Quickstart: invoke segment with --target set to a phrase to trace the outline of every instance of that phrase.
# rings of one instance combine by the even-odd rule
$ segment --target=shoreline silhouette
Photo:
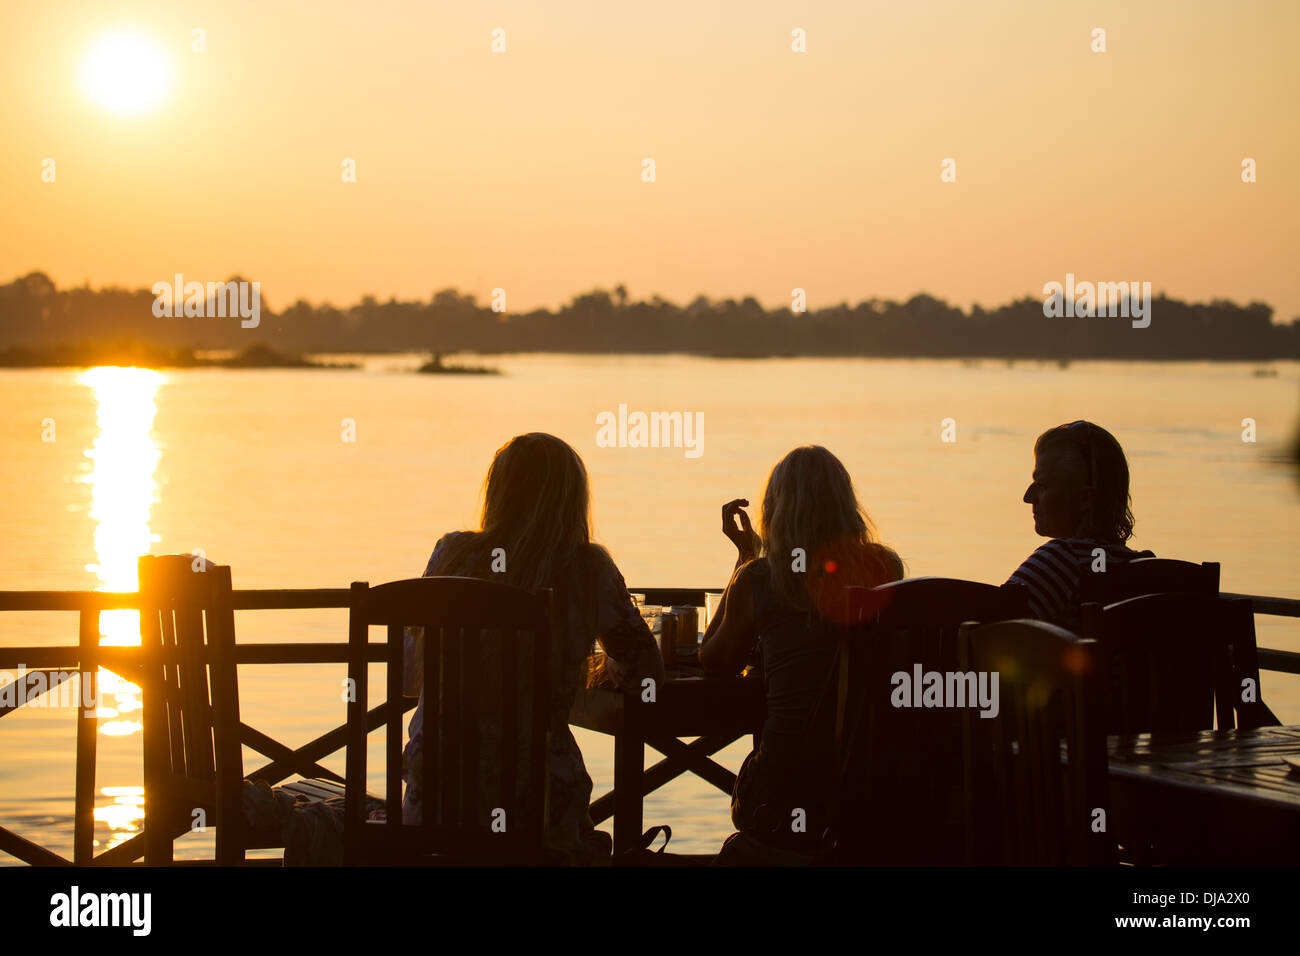
[[[379,301],[369,295],[345,309],[300,300],[277,312],[264,304],[258,328],[242,328],[238,317],[155,317],[149,289],[87,288],[60,289],[39,271],[0,286],[0,364],[41,364],[2,358],[6,349],[34,350],[128,342],[168,350],[241,350],[258,343],[286,353],[501,353],[686,354],[723,358],[811,357],[816,356],[1072,361],[1095,359],[1156,361],[1187,360],[1269,361],[1300,358],[1300,318],[1274,323],[1272,307],[1259,301],[1243,306],[1220,298],[1206,304],[1188,303],[1159,294],[1151,300],[1150,327],[1134,328],[1128,320],[1107,315],[1045,318],[1042,298],[1024,297],[989,310],[977,305],[966,311],[922,292],[903,302],[876,298],[803,312],[765,308],[754,298],[711,300],[702,294],[684,307],[656,296],[632,302],[623,286],[579,294],[559,309],[501,313],[452,288],[436,292],[426,301]]]

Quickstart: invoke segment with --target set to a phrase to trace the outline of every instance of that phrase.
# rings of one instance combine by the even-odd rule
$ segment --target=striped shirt
[[[1133,559],[1155,557],[1152,551],[1135,551],[1119,544],[1093,539],[1058,539],[1048,541],[1031,554],[1011,576],[1008,583],[1016,583],[1028,588],[1030,613],[1033,618],[1069,628],[1078,626],[1082,575],[1093,573],[1093,567],[1102,557],[1094,552],[1100,548],[1104,553],[1106,564],[1129,561]]]

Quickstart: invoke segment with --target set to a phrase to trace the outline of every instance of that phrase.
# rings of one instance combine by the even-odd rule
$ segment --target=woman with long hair
[[[700,660],[710,673],[734,675],[752,661],[762,670],[767,706],[759,747],[744,761],[733,796],[732,820],[741,835],[762,849],[743,862],[775,861],[783,851],[812,856],[829,822],[830,743],[811,720],[832,668],[837,648],[830,625],[845,620],[850,586],[871,587],[901,578],[905,570],[896,552],[881,544],[842,463],[822,446],[802,446],[791,451],[772,469],[764,490],[758,533],[752,530],[741,498],[723,506],[723,531],[739,550],[736,568],[705,634]],[[725,848],[719,862],[743,859]]]
[[[588,811],[592,784],[567,721],[576,693],[585,681],[588,654],[597,640],[605,651],[605,672],[617,686],[639,691],[645,678],[663,681],[663,661],[650,631],[632,603],[623,578],[606,550],[591,540],[588,477],[580,457],[568,444],[549,434],[531,433],[512,438],[495,454],[485,481],[480,530],[448,533],[437,541],[424,575],[480,577],[530,590],[553,589],[552,701],[550,727],[550,776],[548,845],[564,863],[594,863],[609,855],[609,837],[595,830]],[[407,694],[420,697],[405,753],[404,822],[417,824],[422,818],[421,767],[423,744],[419,731],[426,693],[417,683],[422,672],[422,635],[414,629],[407,634]],[[486,744],[500,729],[486,724],[479,731]]]
[[[1030,612],[1034,617],[1069,628],[1077,626],[1083,575],[1105,567],[1105,562],[1122,562],[1155,555],[1149,551],[1137,552],[1126,546],[1133,533],[1134,521],[1129,490],[1129,470],[1123,450],[1116,439],[1101,426],[1082,420],[1052,428],[1040,435],[1034,445],[1035,467],[1023,500],[1031,505],[1037,534],[1051,539],[1036,549],[1008,579],[1028,588]]]

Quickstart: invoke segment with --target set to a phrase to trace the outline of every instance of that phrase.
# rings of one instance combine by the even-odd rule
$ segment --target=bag
[[[677,857],[673,854],[666,854],[665,850],[672,836],[671,826],[659,825],[646,830],[642,836],[640,846],[626,850],[616,858],[616,865],[646,866],[661,865],[669,865],[669,861]],[[649,850],[650,846],[661,832],[664,834],[664,843],[656,850]]]

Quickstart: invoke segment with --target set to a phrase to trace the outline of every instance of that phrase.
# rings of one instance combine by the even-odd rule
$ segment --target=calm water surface
[[[735,557],[720,531],[719,505],[746,496],[755,504],[770,465],[796,444],[821,443],[843,458],[882,537],[903,555],[911,575],[946,575],[1000,583],[1039,542],[1022,495],[1030,478],[1033,439],[1048,426],[1085,417],[1112,429],[1129,454],[1138,547],[1185,559],[1221,561],[1224,590],[1299,598],[1300,482],[1280,460],[1296,423],[1300,363],[1275,363],[1276,377],[1256,377],[1252,365],[1080,363],[1073,365],[807,359],[754,361],[659,357],[514,356],[493,360],[507,373],[498,378],[416,376],[417,356],[366,357],[362,371],[0,370],[0,589],[134,589],[136,555],[199,550],[232,568],[236,588],[337,587],[419,575],[439,533],[474,525],[481,483],[492,453],[513,434],[539,429],[560,435],[582,454],[591,473],[596,531],[633,586],[722,586]],[[0,721],[0,824],[71,857],[75,710],[28,706]],[[344,722],[340,664],[280,669],[246,666],[239,673],[243,720],[294,747]],[[97,839],[101,849],[131,836],[142,818],[138,688],[105,674],[97,786]],[[730,832],[728,797],[688,776],[646,798],[645,824],[672,823],[674,850],[708,853]],[[597,448],[595,417],[624,403],[632,411],[703,412],[702,455],[692,459],[681,448]],[[241,641],[343,640],[346,611],[240,611],[236,624]],[[75,614],[0,614],[0,644],[75,644]],[[1300,678],[1265,673],[1264,697],[1286,723],[1300,723]],[[580,730],[576,733],[599,794],[612,784],[611,739]],[[1259,616],[1259,644],[1300,651],[1300,623]],[[135,613],[114,611],[100,620],[105,644],[139,640]],[[195,834],[177,842],[178,857],[210,854],[211,841]],[[382,792],[382,749],[372,751],[371,790]],[[718,757],[735,770],[748,748],[738,742]],[[1242,442],[1242,421],[1254,419],[1258,441]],[[943,419],[955,421],[956,442],[940,441]],[[342,773],[341,753],[324,764]],[[264,760],[246,749],[247,768]]]

